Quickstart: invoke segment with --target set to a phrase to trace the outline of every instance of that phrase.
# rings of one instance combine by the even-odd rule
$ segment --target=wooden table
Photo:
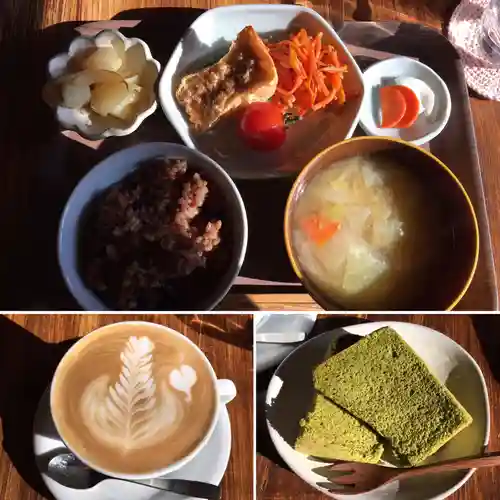
[[[230,462],[222,483],[222,498],[226,500],[251,500],[253,496],[253,418],[252,317],[247,315],[192,316],[188,315],[145,315],[139,316],[107,315],[10,315],[0,319],[0,500],[32,500],[53,499],[45,487],[36,467],[32,447],[33,418],[40,398],[48,385],[59,360],[74,341],[75,337],[81,336],[103,325],[129,319],[146,320],[166,325],[184,334],[197,344],[206,354],[219,377],[233,379],[239,394],[228,406],[232,429],[232,446]]]
[[[500,316],[486,315],[469,316],[464,315],[370,315],[357,317],[340,316],[320,317],[317,325],[318,331],[327,331],[334,328],[356,323],[364,318],[374,321],[387,320],[404,321],[424,325],[446,334],[467,350],[478,363],[485,377],[489,396],[491,420],[489,451],[500,451],[500,359],[498,355],[500,348],[500,336],[494,334],[500,330]],[[289,470],[277,454],[271,442],[262,417],[261,408],[257,409],[257,500],[318,500],[328,498],[304,482]],[[479,469],[466,484],[454,494],[448,500],[495,500],[499,499],[500,483],[497,469]],[[258,400],[269,379],[267,372],[257,377]]]
[[[74,34],[74,28],[82,21],[117,18],[131,19],[157,15],[149,8],[168,7],[205,8],[223,4],[239,3],[237,0],[110,0],[98,2],[90,0],[5,0],[0,7],[0,67],[3,71],[0,83],[0,142],[3,176],[0,185],[0,233],[2,237],[2,258],[0,262],[0,304],[3,309],[18,310],[72,309],[78,307],[69,295],[61,279],[57,263],[55,245],[58,223],[62,208],[74,185],[84,172],[79,164],[70,165],[57,163],[64,154],[65,145],[53,144],[57,133],[52,123],[50,112],[40,99],[39,90],[42,86],[47,59],[56,51],[60,51]],[[437,28],[444,26],[458,0],[345,0],[313,0],[310,4],[324,16],[339,19],[345,6],[345,19],[370,20],[395,19],[422,22]],[[486,191],[497,274],[500,275],[500,197],[500,177],[497,166],[500,144],[496,137],[500,131],[500,103],[471,98],[471,102]],[[230,296],[222,305],[222,309],[309,309],[318,307],[307,293],[286,294],[277,289],[273,294],[244,293]],[[78,150],[79,160],[92,164],[92,148]],[[174,22],[167,30],[172,37],[176,27]]]

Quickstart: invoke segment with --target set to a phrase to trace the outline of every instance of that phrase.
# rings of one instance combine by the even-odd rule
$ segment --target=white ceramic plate
[[[439,75],[427,66],[416,60],[406,57],[395,57],[375,63],[366,70],[363,75],[365,86],[365,96],[362,104],[360,116],[360,125],[368,135],[382,136],[402,139],[420,145],[427,143],[438,135],[445,128],[451,113],[451,99],[449,91],[445,83]],[[422,114],[412,126],[406,129],[378,128],[378,97],[379,87],[385,79],[391,79],[400,77],[413,77],[421,80],[429,86],[435,95],[434,114],[432,122],[428,122]]]
[[[76,490],[65,487],[51,479],[44,473],[46,461],[43,455],[64,446],[56,430],[50,413],[49,400],[49,391],[47,390],[40,402],[35,420],[33,445],[37,464],[45,484],[56,500],[198,500],[194,498],[181,496],[173,493],[162,492],[139,485],[113,480],[107,480],[88,490]],[[165,476],[166,478],[196,480],[218,485],[221,481],[227,468],[231,449],[231,427],[228,412],[226,406],[221,404],[221,411],[217,425],[212,436],[201,453],[181,469]]]
[[[243,5],[220,7],[208,10],[195,20],[175,49],[162,74],[159,85],[158,98],[165,114],[185,144],[189,147],[199,149],[223,166],[234,178],[260,178],[290,175],[300,170],[316,155],[328,146],[351,136],[358,122],[363,92],[363,81],[360,69],[330,24],[312,9],[294,5]],[[237,136],[237,128],[231,121],[223,120],[210,132],[203,134],[193,134],[182,110],[175,98],[175,91],[183,76],[217,60],[225,53],[239,32],[250,24],[262,36],[279,35],[288,30],[295,31],[304,27],[311,36],[323,31],[325,41],[334,45],[341,60],[347,64],[348,71],[344,80],[345,88],[358,95],[348,100],[341,113],[337,114],[328,108],[311,114],[305,119],[297,123],[288,130],[286,143],[278,150],[268,153],[253,152],[243,144]]]
[[[354,335],[365,336],[384,326],[392,326],[426,363],[438,379],[445,384],[473,417],[473,423],[440,449],[428,461],[441,461],[481,453],[488,442],[490,421],[487,391],[484,378],[477,363],[464,349],[448,337],[434,330],[418,325],[394,322],[381,322],[356,325],[320,335],[301,345],[286,358],[277,370],[270,383],[266,399],[266,413],[268,428],[272,439],[280,455],[295,473],[312,486],[332,498],[358,500],[442,500],[461,487],[473,475],[473,470],[430,475],[403,481],[397,481],[366,494],[354,495],[331,494],[325,487],[328,483],[327,463],[311,459],[295,451],[292,446],[298,431],[298,423],[307,410],[313,396],[312,373],[314,367],[322,361],[333,339],[349,333]]]
[[[317,313],[311,313],[289,314],[283,313],[255,313],[254,320],[255,333],[274,332],[290,332],[303,331],[308,335],[312,330],[316,321]],[[255,351],[256,361],[256,371],[260,372],[277,365],[296,348],[298,344],[268,343],[257,343]]]

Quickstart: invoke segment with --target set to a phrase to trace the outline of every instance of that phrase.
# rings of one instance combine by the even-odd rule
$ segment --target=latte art
[[[83,421],[94,438],[110,446],[120,449],[122,453],[128,453],[144,446],[151,446],[159,443],[178,430],[184,415],[182,399],[191,404],[191,388],[197,383],[196,371],[188,365],[182,365],[170,372],[168,383],[164,380],[160,381],[158,386],[153,373],[153,357],[154,343],[147,337],[130,337],[120,357],[122,366],[118,380],[113,386],[109,375],[102,375],[88,385],[81,398],[80,410]]]
[[[58,367],[57,381],[52,397],[54,419],[68,446],[83,458],[104,469],[128,473],[142,473],[163,467],[189,453],[205,434],[212,420],[215,407],[216,392],[208,367],[197,351],[183,340],[143,323],[139,328],[117,324],[104,329],[102,336],[95,335],[88,345],[81,341],[82,351],[75,352],[70,361]]]
[[[191,403],[191,389],[196,382],[196,373],[194,369],[187,365],[183,365],[177,370],[173,370],[170,374],[169,380],[171,386],[180,391],[184,392],[186,395],[186,401]]]

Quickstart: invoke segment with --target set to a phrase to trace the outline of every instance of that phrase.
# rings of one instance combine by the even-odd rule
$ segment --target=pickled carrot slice
[[[304,219],[301,225],[305,233],[318,245],[324,245],[340,228],[340,222],[335,221],[331,221],[322,217],[318,214],[314,214]]]
[[[419,99],[415,92],[411,88],[401,85],[397,85],[392,87],[396,89],[403,95],[406,103],[406,108],[405,112],[403,116],[399,121],[396,126],[398,128],[408,128],[413,125],[416,121],[419,115],[420,105]]]
[[[406,112],[406,101],[404,96],[400,90],[395,86],[387,86],[385,87],[381,87],[379,91],[379,96],[382,115],[380,127],[383,128],[395,128]]]

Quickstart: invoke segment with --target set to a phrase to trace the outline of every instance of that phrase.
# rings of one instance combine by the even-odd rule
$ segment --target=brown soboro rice
[[[175,305],[176,284],[199,268],[205,268],[209,255],[217,249],[221,241],[222,220],[210,216],[218,210],[204,210],[209,194],[209,183],[198,173],[191,170],[185,160],[159,158],[142,164],[122,181],[105,191],[93,205],[83,232],[82,245],[82,269],[85,282],[109,304],[122,309],[153,309],[167,305]]]

